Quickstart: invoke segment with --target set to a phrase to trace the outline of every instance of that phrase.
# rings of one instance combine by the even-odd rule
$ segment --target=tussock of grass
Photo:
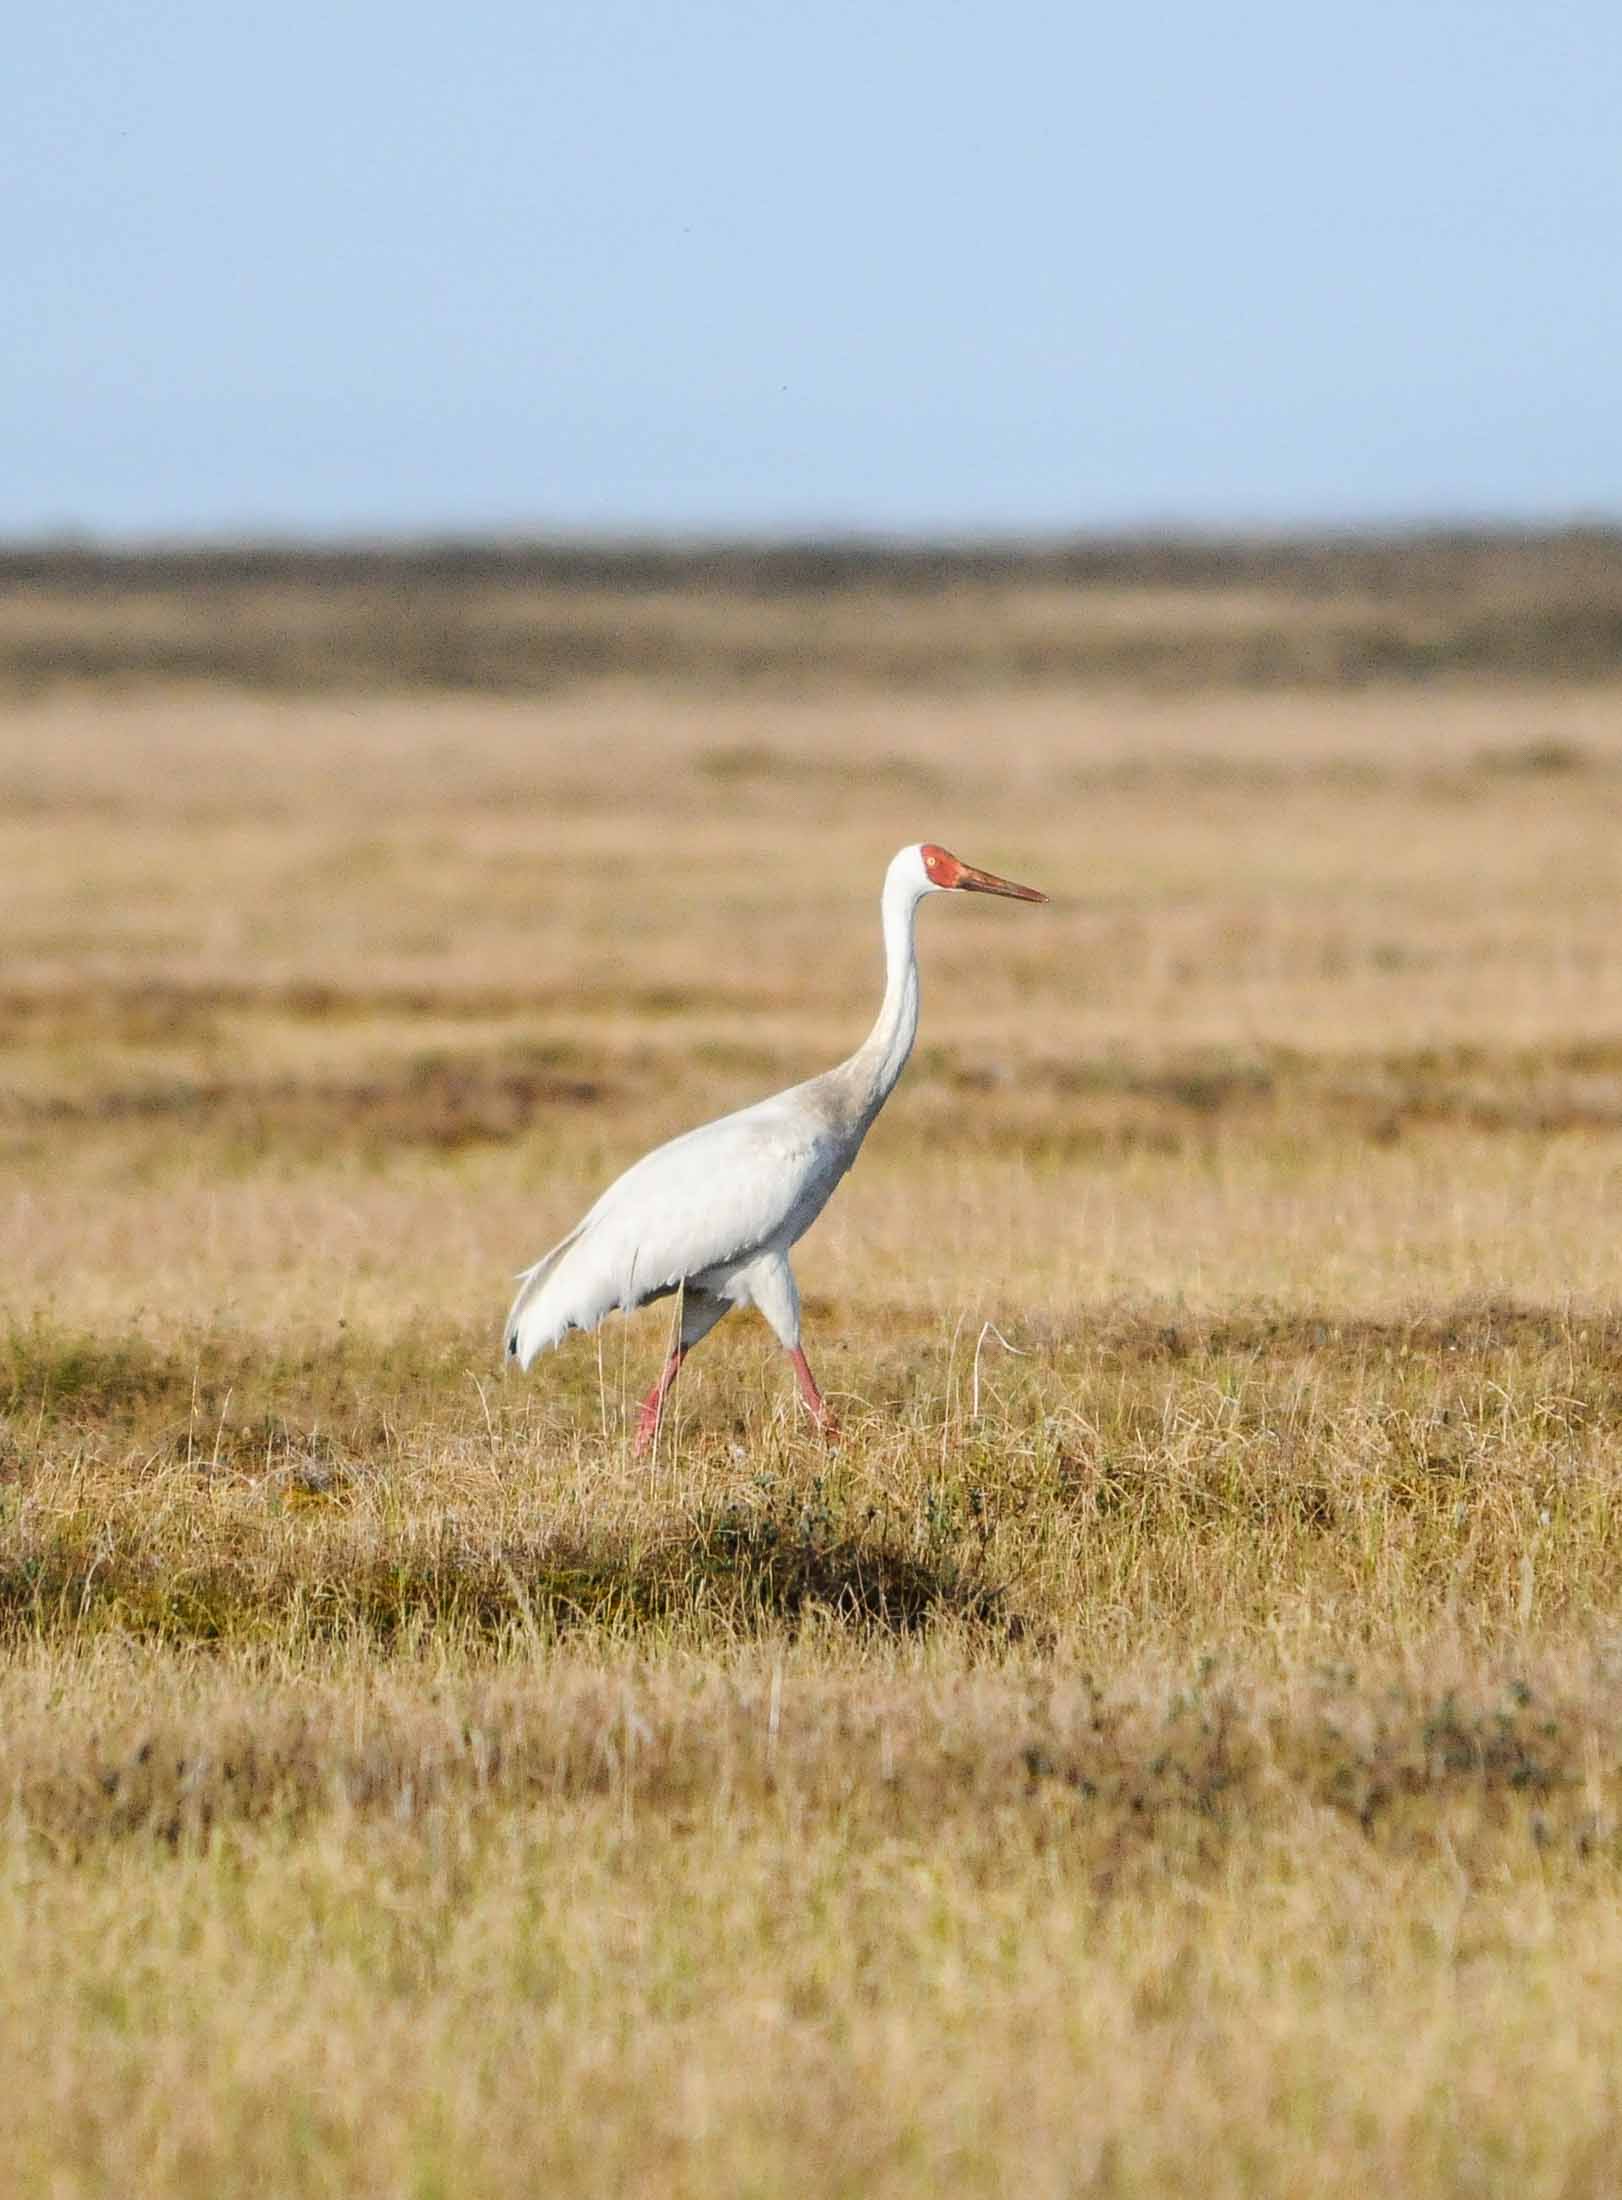
[[[876,1536],[845,1537],[811,1511],[732,1507],[711,1518],[642,1523],[632,1544],[607,1536],[579,1543],[547,1534],[493,1541],[469,1531],[314,1529],[311,1514],[342,1511],[350,1496],[343,1476],[306,1464],[284,1475],[270,1492],[269,1507],[299,1520],[300,1533],[259,1533],[240,1515],[205,1541],[192,1533],[186,1563],[176,1565],[177,1516],[196,1511],[183,1505],[152,1511],[159,1533],[145,1539],[90,1516],[20,1523],[0,1564],[0,1645],[80,1643],[103,1633],[174,1647],[261,1646],[292,1656],[331,1644],[388,1654],[523,1654],[529,1645],[586,1630],[613,1641],[701,1634],[723,1640],[796,1625],[816,1613],[853,1628],[909,1633],[944,1618],[1018,1632],[998,1589],[952,1561],[930,1564]]]
[[[1203,1661],[1191,1673],[1100,1684],[1080,1675],[1054,1680],[1016,1660],[995,1680],[945,1683],[939,1696],[882,1668],[860,1686],[825,1668],[826,1635],[813,1661],[784,1684],[745,1664],[726,1682],[682,1690],[653,1677],[634,1688],[567,1655],[498,1677],[458,1680],[431,1706],[387,1687],[357,1728],[348,1684],[330,1674],[303,1690],[269,1677],[253,1688],[226,1668],[184,1712],[132,1704],[69,1734],[27,1713],[0,1746],[0,1764],[20,1833],[58,1849],[134,1839],[203,1844],[247,1823],[295,1831],[334,1813],[422,1824],[455,1812],[488,1826],[515,1806],[543,1799],[556,1808],[634,1791],[637,1812],[678,1824],[719,1792],[745,1817],[789,1806],[810,1825],[854,1818],[882,1837],[943,1841],[997,1813],[1009,1814],[1012,1847],[1062,1842],[1089,1868],[1169,1847],[1213,1873],[1230,1844],[1313,1811],[1328,1811],[1386,1853],[1429,1853],[1444,1815],[1475,1869],[1513,1840],[1577,1860],[1614,1854],[1622,1787],[1592,1778],[1593,1757],[1615,1758],[1620,1731],[1610,1694],[1568,1672],[1513,1671],[1485,1687],[1397,1666],[1323,1667],[1296,1681]]]

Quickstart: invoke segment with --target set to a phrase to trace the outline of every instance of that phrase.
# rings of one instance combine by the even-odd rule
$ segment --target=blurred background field
[[[1615,540],[1596,535],[1027,551],[14,555],[0,618],[1,1629],[7,1646],[0,2048],[17,2077],[17,2190],[712,2191],[1284,2191],[1603,2191],[1617,2131],[1612,1945],[1622,1863],[1614,1682],[1622,1556],[1613,1491],[1622,1383],[1612,1212],[1622,1174],[1622,695]],[[922,914],[924,1031],[909,1075],[799,1261],[812,1354],[848,1432],[831,1452],[802,1423],[764,1330],[729,1323],[698,1356],[651,1468],[629,1460],[623,1421],[662,1349],[660,1309],[504,1381],[496,1352],[509,1281],[648,1142],[832,1061],[867,1028],[880,983],[876,888],[894,847],[927,836],[1050,891],[1045,911],[942,902]]]
[[[640,647],[649,598],[628,582],[588,590],[610,655],[599,678],[567,670],[523,693],[420,676],[408,653],[463,591],[399,558],[370,564],[400,684],[307,670],[299,608],[344,632],[345,581],[326,600],[323,561],[245,583],[251,559],[125,563],[15,585],[4,633],[72,605],[99,638],[98,672],[17,683],[3,720],[6,1115],[38,1198],[130,1152],[147,1230],[171,1227],[188,1200],[255,1202],[270,1175],[289,1197],[342,1166],[371,1201],[401,1167],[463,1188],[433,1233],[371,1217],[320,1281],[302,1227],[292,1237],[313,1306],[357,1312],[418,1259],[441,1304],[472,1312],[530,1244],[549,1242],[603,1172],[657,1134],[835,1059],[865,1030],[878,988],[875,886],[895,845],[932,836],[1048,886],[1056,906],[1036,921],[932,907],[923,928],[927,1017],[899,1122],[818,1234],[841,1288],[883,1259],[914,1302],[996,1293],[1016,1262],[1023,1292],[1152,1295],[1394,1304],[1419,1285],[1545,1300],[1606,1287],[1608,1247],[1566,1227],[1530,1245],[1516,1162],[1589,1215],[1593,1170],[1622,1121],[1622,976],[1612,919],[1622,785],[1621,672],[1311,678],[1082,679],[995,665],[992,638],[1033,599],[1028,581],[914,553],[910,577],[722,586],[707,565],[657,596],[694,661],[649,672]],[[1243,586],[1212,550],[1158,553],[1204,569],[1177,589],[1121,569],[1050,584],[1067,634],[1118,628],[1190,671],[1190,620],[1311,622],[1364,571],[1376,575],[1386,629],[1479,630],[1509,575],[1536,575],[1601,633],[1614,548],[1595,541],[1474,543],[1302,548],[1294,592],[1285,550],[1234,552]],[[73,1311],[128,1304],[127,1281],[80,1230],[42,1238],[25,1207],[6,1272]],[[536,650],[579,600],[575,584],[525,577],[494,591]],[[1343,1171],[1356,1197],[1286,1230],[1258,1225],[1311,1168]],[[855,645],[912,614],[941,628],[902,684]],[[736,635],[781,613],[794,635],[793,673],[740,677]],[[139,656],[156,607],[193,633],[193,676],[155,678]],[[293,660],[285,676],[245,674],[235,653],[244,623]],[[953,1192],[952,1169],[997,1167],[989,1210]],[[926,1199],[933,1253],[909,1259],[905,1214]],[[179,1306],[177,1268],[145,1277],[143,1303]],[[247,1262],[214,1285],[242,1303],[266,1286]],[[128,1230],[116,1201],[95,1227]],[[1455,1196],[1473,1169],[1482,1206]]]

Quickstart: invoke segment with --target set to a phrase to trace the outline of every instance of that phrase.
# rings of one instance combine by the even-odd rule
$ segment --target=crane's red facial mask
[[[1040,891],[965,865],[948,851],[935,844],[925,844],[920,851],[927,875],[932,885],[944,889],[987,893],[1037,903],[1044,903],[1049,898]]]

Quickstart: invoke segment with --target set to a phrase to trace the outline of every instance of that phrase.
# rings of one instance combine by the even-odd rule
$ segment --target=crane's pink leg
[[[839,1433],[837,1421],[820,1393],[802,1347],[796,1346],[790,1350],[789,1357],[795,1372],[802,1397],[823,1435],[832,1438]]]
[[[634,1446],[635,1455],[644,1456],[654,1441],[665,1401],[674,1385],[689,1348],[679,1343],[671,1349],[660,1376],[641,1403]]]

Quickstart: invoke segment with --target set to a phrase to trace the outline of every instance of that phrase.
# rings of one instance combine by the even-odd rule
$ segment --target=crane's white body
[[[574,1230],[524,1273],[506,1325],[505,1351],[524,1368],[572,1329],[592,1329],[608,1312],[634,1308],[679,1289],[684,1293],[680,1347],[688,1351],[734,1306],[756,1304],[786,1350],[800,1346],[799,1299],[787,1253],[817,1218],[846,1171],[910,1055],[918,1025],[918,991],[914,923],[918,902],[936,889],[920,846],[902,850],[888,867],[881,903],[886,959],[886,990],[878,1019],[863,1046],[835,1069],[676,1138],[643,1157],[610,1186]]]

